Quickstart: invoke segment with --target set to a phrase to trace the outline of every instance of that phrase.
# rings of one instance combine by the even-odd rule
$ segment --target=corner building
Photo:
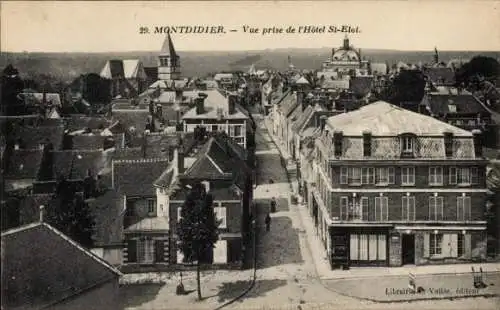
[[[442,264],[476,261],[484,259],[486,254],[486,220],[484,215],[486,199],[486,161],[482,156],[479,134],[466,131],[430,117],[397,107],[381,100],[351,112],[321,119],[321,136],[315,141],[313,170],[315,181],[306,201],[329,258],[338,257],[340,251],[350,266],[388,266]]]

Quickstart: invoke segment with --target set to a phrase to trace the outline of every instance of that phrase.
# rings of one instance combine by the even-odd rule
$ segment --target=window
[[[361,184],[361,169],[356,167],[352,167],[354,168],[349,168],[349,184],[352,184],[357,185]]]
[[[227,220],[226,211],[226,207],[215,207],[214,210],[216,217],[217,220],[220,221],[220,226],[219,224],[218,228],[223,228],[223,229],[227,228]]]
[[[137,248],[138,262],[141,263],[152,263],[154,259],[154,241],[152,238],[148,237],[140,237],[137,243]]]
[[[430,237],[429,248],[429,252],[431,256],[440,256],[442,253],[443,234],[431,234]]]
[[[415,197],[411,196],[406,196],[402,197],[402,220],[405,221],[414,221],[415,219]]]
[[[362,184],[373,184],[374,182],[374,169],[372,168],[362,168],[361,171],[362,180]]]
[[[367,197],[361,197],[360,204],[360,213],[361,211],[360,219],[365,221],[368,220],[367,217],[369,205],[369,198]]]
[[[471,184],[475,185],[479,184],[479,179],[478,168],[476,167],[472,167],[471,169],[470,167],[470,172]]]
[[[442,185],[443,183],[443,176],[442,167],[430,167],[429,170],[429,185]]]
[[[242,136],[242,126],[240,125],[236,125],[232,128],[234,128],[234,135],[235,137]]]
[[[429,220],[434,221],[438,221],[443,219],[443,197],[442,197],[432,196],[434,197],[429,197]]]
[[[182,218],[182,207],[178,207],[177,210],[177,221],[179,222]]]
[[[348,220],[362,220],[363,218],[363,211],[367,211],[368,205],[368,198],[366,197],[362,197],[358,202],[356,199],[352,199],[349,203],[349,211],[348,209],[349,215]]]
[[[463,196],[461,197],[457,197],[457,220],[460,221],[466,221],[471,219],[471,198],[469,197]]]
[[[156,215],[156,201],[153,199],[148,199],[147,202],[147,208],[148,216],[152,216]]]
[[[212,132],[217,132],[218,130],[218,125],[212,125]]]
[[[458,234],[457,239],[457,256],[459,257],[463,257],[465,254],[465,235],[463,234]]]
[[[383,185],[394,184],[395,182],[395,177],[394,168],[392,167],[386,168],[388,167],[383,167],[385,168],[377,168],[375,172],[375,181],[377,185]]]
[[[386,236],[382,234],[350,234],[350,250],[349,252],[350,260],[355,261],[386,261]]]
[[[387,221],[388,219],[388,197],[375,197],[375,221]]]
[[[340,184],[348,184],[348,168],[346,167],[341,167],[340,176]]]
[[[414,185],[415,183],[415,168],[413,167],[402,167],[401,169],[402,185]]]
[[[414,148],[414,137],[408,136],[406,136],[401,138],[402,147],[401,152],[402,150],[402,156],[413,156],[414,154],[415,149]]]
[[[451,184],[466,185],[475,184],[471,181],[478,183],[478,171],[475,167],[471,169],[467,167],[450,167],[449,170],[449,183]]]

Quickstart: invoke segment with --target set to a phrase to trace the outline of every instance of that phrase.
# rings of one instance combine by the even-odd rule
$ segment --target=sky
[[[399,1],[352,1],[219,1],[119,2],[93,1],[89,2],[15,1],[2,1],[0,14],[1,38],[1,51],[16,52],[97,52],[156,51],[161,47],[165,33],[154,33],[155,27],[170,26],[223,26],[227,33],[219,34],[171,34],[177,51],[211,51],[254,50],[284,48],[307,48],[338,47],[346,33],[280,33],[263,35],[262,28],[270,27],[285,28],[291,27],[297,30],[301,26],[337,26],[348,25],[359,28],[360,32],[349,35],[352,44],[360,48],[415,50],[432,50],[436,47],[441,50],[500,51],[500,0],[484,1],[429,1],[425,0]],[[246,33],[242,30],[244,25],[259,29],[259,33]],[[140,34],[141,27],[147,27],[150,33]]]

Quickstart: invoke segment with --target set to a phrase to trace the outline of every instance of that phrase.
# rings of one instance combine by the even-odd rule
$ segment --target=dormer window
[[[406,134],[401,136],[401,156],[404,157],[414,157],[415,155],[416,140],[414,135],[413,135]]]

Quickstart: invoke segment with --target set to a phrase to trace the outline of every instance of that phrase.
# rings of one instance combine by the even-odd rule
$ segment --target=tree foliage
[[[7,115],[18,115],[23,114],[24,110],[24,106],[22,100],[19,99],[18,94],[21,93],[24,87],[23,80],[19,76],[19,71],[10,64],[2,71],[1,82],[1,96],[0,100],[2,107],[2,111]]]
[[[467,85],[478,82],[478,80],[484,79],[493,81],[499,76],[500,72],[500,66],[499,62],[495,59],[491,57],[481,56],[477,56],[472,58],[469,62],[464,64],[458,71],[456,77],[457,83],[460,84],[465,83],[463,84]]]
[[[403,102],[417,102],[421,101],[424,95],[424,91],[426,83],[424,76],[422,72],[418,70],[402,70],[394,79],[387,89],[380,96],[385,100],[391,103],[398,105]]]
[[[78,194],[75,184],[66,180],[64,177],[59,179],[53,199],[50,204],[47,214],[47,222],[83,246],[89,248],[93,247],[93,241],[92,237],[94,229],[95,222],[89,206],[85,201],[83,196]]]
[[[179,239],[178,247],[184,257],[184,262],[191,263],[196,262],[197,270],[198,298],[201,299],[200,276],[200,264],[205,263],[212,263],[212,257],[213,249],[218,239],[218,223],[215,216],[213,206],[213,199],[212,195],[206,192],[204,186],[199,182],[193,185],[181,209],[181,218],[177,227],[177,232]]]

